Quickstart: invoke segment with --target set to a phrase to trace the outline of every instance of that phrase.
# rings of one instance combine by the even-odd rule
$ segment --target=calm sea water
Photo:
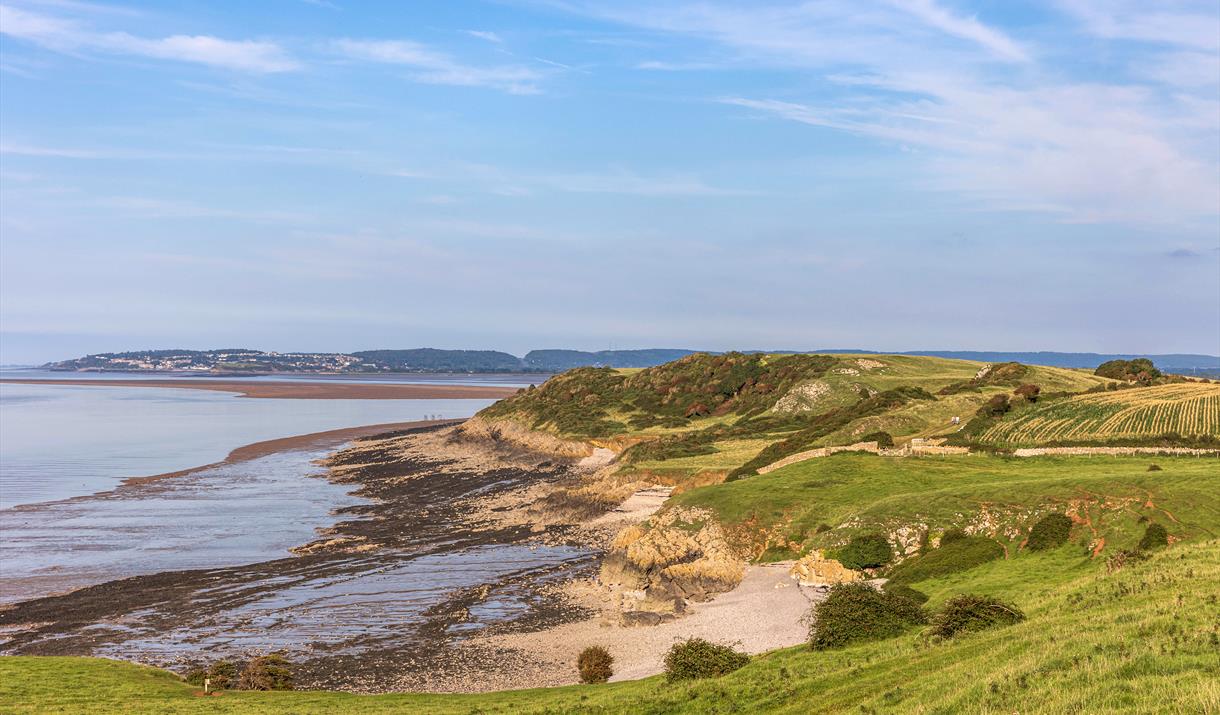
[[[114,488],[123,478],[166,473],[220,461],[235,447],[264,440],[361,425],[416,420],[432,415],[448,418],[467,417],[489,404],[491,400],[332,400],[240,398],[233,394],[198,390],[86,385],[32,385],[0,383],[0,509],[97,493]]]

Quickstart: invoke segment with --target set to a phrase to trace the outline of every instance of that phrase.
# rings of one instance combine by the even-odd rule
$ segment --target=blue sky
[[[245,346],[284,350],[341,350],[424,346],[467,348],[613,347],[963,349],[1220,352],[1220,13],[1215,2],[891,0],[790,3],[644,2],[174,2],[106,4],[71,0],[2,0],[0,48],[0,362],[31,362],[127,348]]]

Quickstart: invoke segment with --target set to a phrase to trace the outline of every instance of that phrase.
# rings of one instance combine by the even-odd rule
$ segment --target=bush
[[[194,668],[186,673],[184,677],[185,682],[196,687],[203,687],[205,680],[208,676],[208,670],[201,668]]]
[[[876,441],[879,448],[891,448],[895,445],[892,435],[885,431],[876,431],[862,436],[859,441],[865,442]]]
[[[1002,558],[1004,554],[1004,546],[989,538],[963,535],[962,537],[952,538],[947,542],[942,538],[941,547],[903,562],[892,568],[887,576],[893,582],[912,583],[949,574],[965,571],[990,561]]]
[[[1155,464],[1150,464],[1146,471],[1151,472],[1155,472],[1162,471],[1162,469],[1159,465]]]
[[[960,633],[977,631],[999,626],[1010,625],[1024,620],[1025,616],[1018,608],[992,597],[968,594],[963,594],[950,599],[931,619],[933,635],[950,638]]]
[[[832,588],[826,600],[815,606],[813,622],[810,631],[810,643],[812,648],[819,650],[843,647],[852,644],[897,636],[910,627],[926,622],[925,615],[917,602],[894,591],[878,591],[868,584],[856,582],[839,584]]]
[[[1000,417],[1011,410],[1011,404],[1008,396],[1004,394],[999,394],[992,397],[977,411],[977,415],[984,417]]]
[[[1063,514],[1057,513],[1051,513],[1039,520],[1032,528],[1026,544],[1030,550],[1037,551],[1055,548],[1066,543],[1069,537],[1073,522],[1070,518]]]
[[[911,587],[905,583],[890,580],[885,583],[883,587],[884,592],[891,595],[904,597],[918,604],[925,604],[929,599],[928,595]]]
[[[211,665],[207,671],[205,677],[211,680],[210,687],[214,690],[221,690],[235,687],[238,679],[238,669],[236,664],[231,661],[225,660],[218,660]]]
[[[746,665],[750,659],[748,655],[738,652],[727,646],[712,643],[701,638],[692,638],[672,646],[664,660],[665,672],[668,681],[716,677],[732,672]]]
[[[950,528],[945,531],[942,536],[940,542],[941,547],[958,540],[969,538],[968,534],[963,529],[957,528]]]
[[[605,683],[613,674],[612,666],[613,658],[606,649],[600,646],[590,646],[581,651],[577,660],[577,666],[581,682],[586,684]]]
[[[293,677],[291,671],[291,664],[280,654],[274,653],[264,656],[257,657],[250,661],[242,671],[237,684],[238,688],[244,690],[271,691],[293,690]]]
[[[853,537],[847,546],[843,547],[838,554],[838,559],[844,567],[855,570],[880,567],[890,562],[893,557],[892,548],[883,534],[866,534]]]
[[[1159,548],[1163,548],[1168,546],[1168,533],[1164,526],[1155,522],[1149,524],[1146,528],[1145,532],[1138,545],[1137,549],[1141,551],[1146,551]]]
[[[1035,403],[1040,395],[1041,390],[1040,386],[1033,384],[1022,384],[1014,390],[1014,394],[1025,399],[1028,403]]]

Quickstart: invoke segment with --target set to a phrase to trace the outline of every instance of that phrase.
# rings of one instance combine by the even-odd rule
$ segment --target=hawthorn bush
[[[700,638],[692,638],[672,646],[665,657],[664,662],[666,677],[669,682],[681,680],[716,677],[732,672],[746,665],[749,661],[749,656],[724,645],[716,644]]]
[[[865,583],[855,582],[839,584],[833,587],[825,601],[815,606],[810,631],[810,646],[816,650],[839,648],[852,644],[897,636],[912,626],[927,622],[921,606],[914,600],[894,591],[880,591]]]
[[[946,638],[950,638],[961,633],[983,630],[989,628],[1013,624],[1024,620],[1025,616],[1017,607],[992,597],[969,594],[963,594],[950,599],[931,619],[931,634]]]
[[[1071,519],[1062,513],[1053,513],[1047,515],[1038,521],[1031,529],[1026,545],[1031,551],[1037,551],[1046,550],[1058,547],[1066,543],[1069,538],[1073,523]]]
[[[577,666],[581,682],[587,684],[606,683],[613,674],[612,666],[613,658],[607,650],[600,646],[590,646],[581,651],[577,660]]]
[[[855,570],[867,568],[876,568],[889,563],[893,558],[893,550],[885,536],[880,534],[865,534],[853,537],[847,545],[839,550],[837,558],[844,567]]]

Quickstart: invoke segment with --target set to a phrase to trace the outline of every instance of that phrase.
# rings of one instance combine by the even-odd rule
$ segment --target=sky
[[[94,3],[80,0],[0,0],[0,363],[34,363],[103,351],[163,347],[328,351],[420,347],[501,349],[680,347],[698,349],[975,349],[1220,353],[1220,4],[1203,2],[1112,0],[903,0],[802,2],[624,1],[384,2],[301,0]]]

